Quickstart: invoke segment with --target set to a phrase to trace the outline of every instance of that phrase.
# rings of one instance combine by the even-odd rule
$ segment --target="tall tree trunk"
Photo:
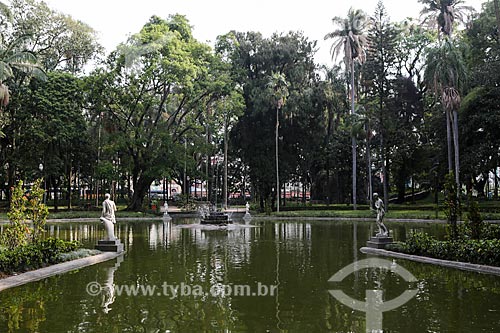
[[[279,153],[278,149],[279,145],[278,146],[279,140],[279,132],[278,134],[279,128],[279,107],[277,107],[276,110],[276,121],[275,138],[275,142],[276,148],[275,146],[276,162],[276,202],[277,212],[281,211],[280,210],[280,195],[281,189],[280,191],[279,170]]]
[[[224,120],[224,177],[223,194],[224,198],[223,201],[223,205],[224,209],[228,209],[228,122],[227,115],[226,113]]]
[[[452,151],[452,142],[451,117],[450,112],[446,111],[445,112],[447,128],[447,140],[448,160],[448,172],[452,172],[453,170]]]
[[[381,131],[380,138],[381,151],[382,163],[383,185],[383,190],[384,200],[385,210],[388,211],[389,205],[388,207],[389,201],[389,196],[388,181],[387,160],[384,137],[383,133]]]
[[[460,173],[459,152],[459,143],[458,122],[458,111],[454,109],[453,114],[453,132],[454,146],[455,168],[455,177],[457,188],[458,193],[460,193]]]
[[[67,206],[68,210],[71,210],[72,206],[72,177],[73,179],[72,168],[70,164],[69,169],[68,175],[67,198],[68,199]]]
[[[133,186],[134,190],[131,202],[126,210],[131,211],[141,211],[143,207],[143,201],[148,191],[150,186],[154,180],[153,178],[138,177],[137,181],[134,180]]]
[[[370,130],[369,126],[367,126],[367,148],[366,146],[367,152],[367,162],[368,182],[368,201],[370,208],[372,208],[373,190],[372,178],[371,161],[371,151],[369,134]]]
[[[331,199],[332,194],[331,190],[330,171],[330,165],[329,158],[327,158],[326,167],[326,181],[327,187],[326,191],[327,197],[326,204],[329,205],[331,204],[332,197]]]
[[[59,189],[59,182],[54,179],[53,178],[54,190],[54,209],[57,213],[58,209]]]
[[[496,19],[497,25],[497,39],[500,43],[500,7],[498,1],[499,0],[494,0],[494,7]]]
[[[357,170],[356,145],[357,145],[355,136],[353,134],[352,139],[352,197],[353,209],[357,211]],[[351,113],[355,115],[355,88],[354,65],[354,60],[350,58],[351,62]]]

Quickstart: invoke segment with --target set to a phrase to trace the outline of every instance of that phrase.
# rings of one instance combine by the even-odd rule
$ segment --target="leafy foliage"
[[[485,265],[500,266],[500,239],[480,240],[439,241],[432,237],[424,233],[412,233],[405,243],[391,247],[391,250],[397,251],[413,255],[426,256],[446,260],[466,262]]]
[[[51,238],[44,240],[38,240],[32,243],[19,246],[6,250],[0,252],[0,271],[6,273],[21,272],[29,270],[41,268],[47,265],[54,264],[61,262],[60,254],[74,251],[81,247],[81,243],[74,241],[70,242]]]
[[[482,225],[483,221],[480,213],[477,201],[473,200],[471,195],[469,198],[468,211],[466,217],[466,222],[471,231],[471,239],[480,239],[481,237]]]
[[[42,179],[39,179],[32,185],[30,193],[24,193],[23,182],[19,181],[18,185],[13,189],[11,205],[11,208],[8,214],[10,224],[6,227],[1,235],[0,243],[12,250],[20,246],[26,246],[30,240],[32,242],[37,242],[44,230],[44,226],[48,215],[48,210],[43,201],[44,191],[40,186]],[[27,222],[33,223],[33,228],[28,227]]]

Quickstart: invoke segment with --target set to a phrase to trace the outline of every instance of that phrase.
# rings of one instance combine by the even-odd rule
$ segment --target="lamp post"
[[[190,177],[188,176],[186,176],[186,187],[185,185],[186,191],[186,205],[189,205],[190,188]]]
[[[46,181],[43,173],[44,167],[44,166],[41,162],[39,165],[39,169],[42,177],[43,177],[44,181],[44,185],[43,202],[45,205],[46,201]]]
[[[9,164],[7,161],[4,166],[5,171],[6,181],[7,184],[5,193],[6,193],[7,198],[8,202],[10,199],[9,178]]]

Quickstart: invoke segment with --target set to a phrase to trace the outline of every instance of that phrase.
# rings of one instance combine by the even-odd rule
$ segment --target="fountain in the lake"
[[[208,213],[206,207],[200,208],[201,222],[201,224],[218,225],[224,225],[231,224],[232,222],[231,217],[231,213],[228,214],[217,210],[215,206],[212,206],[208,211]]]

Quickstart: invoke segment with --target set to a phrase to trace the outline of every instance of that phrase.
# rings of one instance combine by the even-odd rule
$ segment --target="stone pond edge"
[[[382,249],[378,249],[366,247],[362,247],[360,250],[362,253],[367,254],[383,256],[414,261],[417,262],[435,265],[451,268],[480,273],[487,274],[496,275],[500,276],[500,267],[468,263],[464,262],[453,261],[433,258],[413,255],[406,254]]]
[[[11,276],[0,280],[0,292],[4,291],[4,290],[16,287],[29,283],[38,281],[52,276],[59,275],[100,263],[114,259],[124,254],[125,252],[118,253],[110,252],[105,252],[100,254],[57,264],[20,274],[15,276]]]

